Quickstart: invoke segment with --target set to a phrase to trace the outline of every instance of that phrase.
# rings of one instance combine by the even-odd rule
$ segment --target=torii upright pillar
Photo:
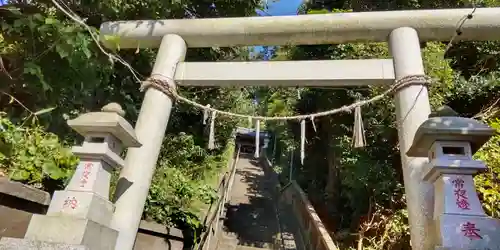
[[[433,195],[433,187],[431,183],[423,181],[420,176],[424,166],[427,162],[427,158],[419,157],[408,157],[406,153],[413,143],[413,138],[419,126],[426,120],[431,111],[428,96],[428,92],[426,86],[422,85],[411,85],[403,88],[396,93],[395,97],[396,119],[403,172],[406,197],[412,245],[412,248],[416,250],[424,250],[431,249],[433,244],[428,229],[432,227]],[[396,80],[406,76],[415,75],[424,75],[424,68],[421,53],[419,38],[416,30],[409,27],[401,27],[392,31],[389,36],[389,42],[390,52],[393,57],[394,69]]]
[[[143,145],[139,148],[132,148],[128,150],[125,161],[125,166],[121,173],[114,197],[116,201],[115,205],[116,209],[112,221],[112,227],[120,232],[119,233],[116,244],[116,250],[130,250],[134,247],[136,236],[156,165],[172,108],[173,102],[169,96],[154,88],[147,88],[135,128],[135,132],[138,139]],[[156,79],[168,81],[169,84],[175,84],[173,80],[176,69],[179,62],[184,60],[187,48],[183,39],[177,35],[168,34],[162,38],[161,43],[151,77]]]

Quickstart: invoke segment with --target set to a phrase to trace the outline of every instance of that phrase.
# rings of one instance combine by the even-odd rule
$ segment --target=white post
[[[142,143],[142,147],[129,149],[127,153],[125,166],[121,172],[119,183],[115,192],[116,208],[112,222],[112,227],[120,232],[116,243],[116,250],[129,250],[133,249],[139,225],[161,147],[171,111],[172,107],[172,102],[171,98],[155,88],[147,88],[135,129],[138,140]],[[187,47],[185,42],[179,35],[167,34],[162,40],[151,76],[160,80],[167,80],[170,84],[174,84],[172,80],[174,76],[178,62],[183,61],[186,53]]]
[[[290,167],[289,172],[289,182],[290,182],[294,179],[292,178],[293,172],[293,168],[294,152],[292,148],[291,153],[290,160],[289,169]]]
[[[276,163],[276,154],[277,140],[276,131],[274,131],[273,135],[273,139],[274,143],[273,148],[272,163]]]
[[[256,135],[255,138],[255,151],[254,156],[255,158],[259,158],[260,156],[260,124],[260,120],[256,119],[255,130]]]
[[[395,100],[399,142],[403,171],[406,197],[411,235],[412,249],[417,250],[427,250],[432,248],[432,237],[429,237],[432,233],[433,191],[432,184],[421,180],[421,174],[423,165],[427,162],[427,159],[422,157],[408,157],[406,153],[412,144],[415,133],[417,129],[428,117],[430,110],[427,88],[423,86],[412,85],[404,88],[396,93]],[[405,76],[412,75],[419,75],[424,74],[424,69],[421,54],[418,34],[413,28],[407,27],[402,27],[392,31],[389,36],[389,41],[390,51],[393,57],[394,63],[394,67],[396,79],[400,79]]]

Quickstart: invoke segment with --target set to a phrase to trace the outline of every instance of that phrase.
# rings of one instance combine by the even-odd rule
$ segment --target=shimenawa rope
[[[161,76],[170,80],[166,81],[151,77],[143,81],[140,89],[143,91],[150,87],[152,87],[166,94],[175,100],[189,104],[202,110],[207,110],[221,115],[244,118],[249,118],[255,120],[265,121],[288,120],[301,120],[330,115],[343,112],[350,112],[357,107],[360,107],[377,101],[389,94],[396,92],[402,88],[413,85],[423,85],[427,86],[430,82],[430,78],[424,75],[409,75],[395,81],[395,82],[392,86],[382,93],[371,98],[353,103],[339,108],[329,110],[311,114],[291,116],[256,116],[234,113],[217,109],[207,105],[203,105],[180,95],[172,86],[176,86],[168,82],[173,80],[169,77]]]

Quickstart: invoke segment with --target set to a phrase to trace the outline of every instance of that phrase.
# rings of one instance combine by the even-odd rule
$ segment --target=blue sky
[[[268,2],[268,9],[265,11],[269,14],[273,16],[295,15],[298,7],[301,4],[302,0],[267,0]],[[8,1],[6,0],[0,0],[0,6],[6,3]],[[261,12],[261,11],[257,10],[257,13],[261,15],[267,15]]]
[[[303,0],[268,0],[268,8],[266,12],[274,16],[293,15],[295,15],[298,7],[302,1]],[[6,3],[8,1],[6,0],[0,0],[0,6]],[[257,11],[258,14],[262,13],[259,11]]]
[[[273,16],[275,16],[296,15],[297,9],[302,2],[302,0],[267,0],[268,2],[268,8],[266,12]],[[261,14],[261,12],[257,11],[258,14]]]
[[[257,14],[263,16],[283,16],[296,15],[298,7],[299,7],[303,0],[267,0],[268,2],[268,8],[263,11],[259,10],[256,10]],[[260,46],[255,46],[256,51],[262,51],[264,47]],[[272,54],[273,48],[269,46],[270,53]],[[266,57],[265,55],[265,61],[269,55],[269,53]]]
[[[267,0],[268,2],[268,7],[265,11],[265,13],[259,10],[256,11],[258,15],[265,16],[281,16],[296,15],[298,7],[299,7],[303,0]],[[264,47],[260,46],[257,46],[256,49],[258,51],[262,51]],[[259,98],[256,96],[254,96],[254,104],[258,103],[257,99]],[[263,59],[266,60],[267,58]]]

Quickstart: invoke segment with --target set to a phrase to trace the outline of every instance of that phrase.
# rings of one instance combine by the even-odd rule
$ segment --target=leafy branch
[[[50,112],[54,110],[56,107],[45,108],[34,112],[32,111],[27,107],[19,100],[12,95],[4,91],[0,90],[0,94],[2,94],[10,98],[8,104],[13,104],[14,102],[20,105],[29,115],[23,118],[24,121],[28,121],[31,117],[33,123],[37,121],[39,116]],[[23,123],[21,126],[25,125]]]

